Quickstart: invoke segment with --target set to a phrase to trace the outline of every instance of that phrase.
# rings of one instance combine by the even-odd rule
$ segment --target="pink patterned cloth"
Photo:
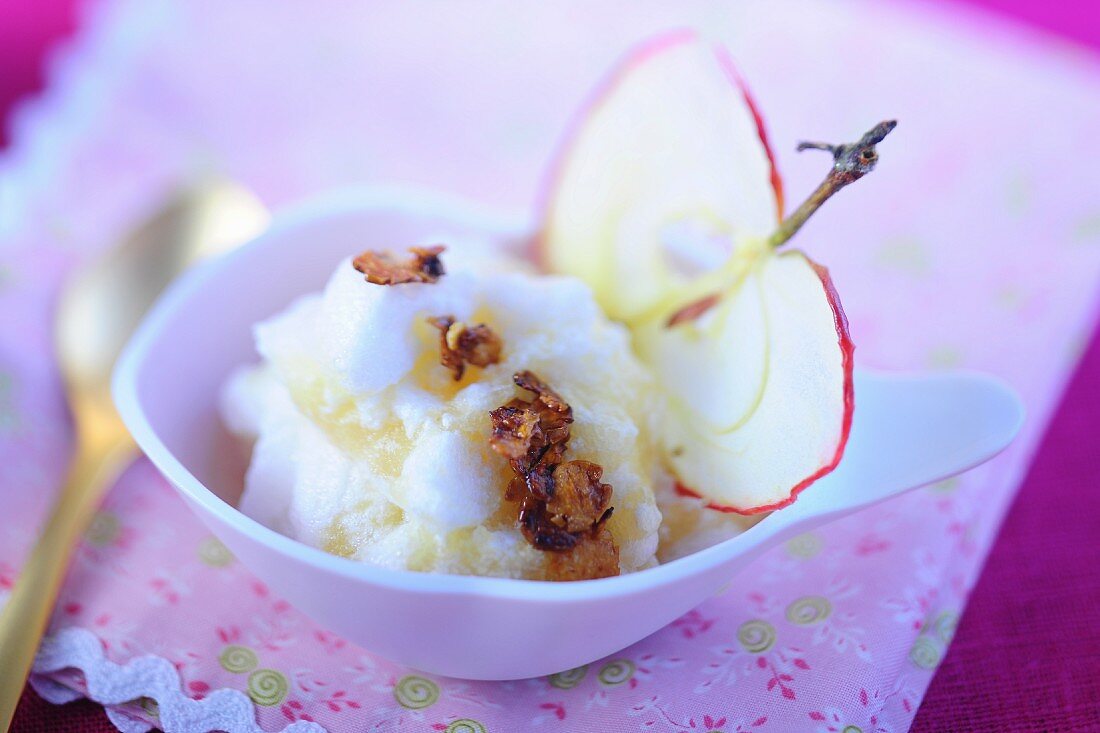
[[[63,274],[83,257],[112,243],[174,186],[211,169],[247,183],[272,207],[337,184],[388,181],[425,183],[524,211],[534,199],[541,169],[576,103],[623,48],[657,30],[687,24],[703,28],[729,44],[761,103],[793,198],[817,182],[823,161],[795,159],[790,146],[798,138],[844,138],[889,114],[902,120],[874,177],[830,203],[800,237],[800,244],[831,268],[850,317],[861,364],[894,368],[974,367],[1005,376],[1026,396],[1031,416],[1023,437],[1005,456],[973,472],[794,539],[734,579],[729,590],[616,657],[548,678],[506,683],[476,683],[437,678],[388,663],[327,633],[266,590],[203,529],[146,462],[135,464],[112,492],[76,557],[34,682],[51,700],[86,694],[103,703],[122,730],[282,729],[377,730],[510,731],[522,730],[797,731],[894,731],[907,729],[1038,437],[1092,325],[1100,261],[1100,218],[1090,146],[1100,123],[1100,68],[1090,56],[979,17],[945,17],[872,3],[667,3],[518,5],[492,2],[389,6],[385,13],[363,6],[122,0],[96,5],[83,35],[56,67],[51,91],[16,120],[11,151],[0,166],[0,587],[10,585],[63,470],[70,438],[48,337],[53,298]],[[119,698],[128,683],[157,693],[157,703]]]

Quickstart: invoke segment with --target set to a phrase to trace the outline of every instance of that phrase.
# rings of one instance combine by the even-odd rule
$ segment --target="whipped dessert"
[[[656,564],[661,516],[655,496],[660,485],[671,485],[652,451],[649,421],[661,413],[660,399],[647,371],[634,357],[626,330],[603,316],[588,287],[575,278],[532,274],[523,263],[487,252],[479,243],[452,243],[451,249],[414,248],[410,267],[396,254],[369,252],[339,264],[322,293],[305,296],[254,329],[261,365],[244,368],[231,378],[223,394],[223,416],[231,431],[254,443],[240,510],[279,532],[334,554],[381,566],[422,571],[538,579],[569,579],[631,572]],[[518,438],[507,422],[547,395],[570,411],[564,442],[549,434],[546,445],[503,445]],[[570,486],[576,489],[570,516],[554,505],[534,511],[538,500],[516,494],[525,476],[557,482],[559,504]],[[545,455],[517,468],[526,450],[560,453],[550,464]],[[577,504],[603,485],[611,488],[583,508]]]

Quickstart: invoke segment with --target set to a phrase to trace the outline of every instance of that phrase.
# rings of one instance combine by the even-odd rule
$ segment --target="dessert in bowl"
[[[585,284],[573,278],[540,276],[489,241],[461,242],[449,236],[448,250],[430,256],[437,275],[427,281],[387,284],[366,282],[380,270],[348,257],[338,265],[321,294],[307,296],[255,329],[262,366],[242,368],[226,387],[222,411],[234,433],[256,442],[240,508],[273,529],[325,550],[371,564],[401,569],[539,579],[596,577],[635,571],[655,564],[661,516],[654,497],[656,487],[673,492],[652,451],[648,421],[660,413],[653,381],[631,351],[628,331],[606,319]],[[516,387],[515,374],[523,384],[568,407],[560,416],[558,459],[543,465],[556,467],[558,516],[568,501],[572,531],[518,527],[519,500],[504,498],[515,474],[500,449],[508,403],[530,389]],[[589,496],[602,485],[614,487],[614,511],[607,496]],[[538,549],[549,543],[572,545],[556,552]],[[565,475],[583,471],[580,483]]]
[[[669,157],[664,170],[705,168],[692,185],[615,168],[637,156],[615,154],[594,169],[650,194],[643,213],[609,200],[592,209],[588,149],[610,150],[598,122],[581,126],[557,170],[546,220],[535,228],[426,192],[354,191],[332,194],[276,217],[271,229],[247,246],[184,277],[151,313],[119,364],[115,388],[120,410],[140,445],[208,525],[255,574],[320,623],[373,651],[426,671],[471,678],[507,679],[560,671],[616,651],[664,625],[728,583],[755,554],[798,531],[976,464],[1004,448],[1020,424],[1019,402],[1001,384],[973,375],[912,378],[853,375],[846,325],[828,278],[800,253],[779,253],[766,225],[782,233],[778,184],[753,113],[722,58],[689,38],[677,36],[645,48],[626,67],[660,72],[663,58],[676,70],[635,87],[626,76],[596,108],[606,115],[645,99],[655,84],[674,83],[703,56],[718,60],[717,75],[685,100],[721,90],[732,122],[754,133],[755,157],[732,147],[765,190],[766,217],[717,196],[687,210],[685,195],[709,190],[710,156]],[[225,428],[255,444],[245,487],[227,466]],[[601,225],[612,234],[578,246],[578,236]],[[715,247],[663,246],[678,237]],[[653,221],[692,230],[649,232]],[[650,268],[653,260],[678,259],[678,268]],[[590,218],[602,211],[622,214],[610,224]]]
[[[255,444],[241,509],[274,529],[335,554],[392,568],[535,579],[580,580],[634,572],[701,546],[699,526],[708,525],[710,541],[731,536],[752,523],[746,517],[779,508],[835,466],[843,453],[853,408],[851,346],[843,311],[827,272],[798,251],[776,252],[798,227],[782,217],[782,189],[758,114],[727,56],[688,33],[674,33],[639,48],[580,119],[554,169],[537,247],[525,260],[482,241],[437,231],[432,241],[396,242],[347,254],[320,293],[305,297],[255,328],[262,365],[239,372],[226,389],[223,412],[232,431]],[[874,166],[875,145],[893,126],[890,122],[876,138],[851,147],[860,175]]]

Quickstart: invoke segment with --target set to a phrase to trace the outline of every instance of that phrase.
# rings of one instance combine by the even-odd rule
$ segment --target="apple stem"
[[[885,138],[896,126],[896,120],[888,120],[879,123],[869,131],[857,142],[837,145],[819,142],[800,142],[797,147],[798,152],[809,149],[825,150],[833,154],[834,163],[825,179],[797,209],[784,219],[769,239],[771,247],[779,247],[788,241],[823,203],[839,190],[873,170],[878,160],[878,155],[875,146]]]

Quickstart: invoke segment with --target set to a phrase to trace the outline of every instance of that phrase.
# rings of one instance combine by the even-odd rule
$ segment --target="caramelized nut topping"
[[[515,399],[491,412],[492,428],[490,443],[493,449],[508,460],[513,470],[519,476],[524,478],[541,456],[547,444],[543,435],[539,414],[522,400]]]
[[[548,562],[548,579],[568,580],[604,577],[619,574],[618,549],[611,534],[604,525],[611,514],[612,487],[602,482],[603,468],[584,460],[563,461],[573,420],[571,407],[532,371],[522,371],[513,376],[516,385],[534,394],[534,399],[515,398],[490,413],[492,422],[491,447],[508,460],[515,475],[504,494],[506,500],[518,503],[518,525],[525,538],[535,548],[553,553]]]
[[[571,408],[554,391],[531,372],[525,370],[514,375],[513,379],[517,386],[535,393],[535,400],[514,399],[490,413],[493,426],[490,444],[498,453],[508,459],[513,469],[517,474],[525,477],[540,463],[551,468],[561,462],[570,435],[569,426],[573,421]]]
[[[575,460],[558,465],[552,473],[553,493],[546,501],[546,513],[551,523],[570,532],[583,532],[602,522],[609,509],[612,487],[600,481],[604,470],[601,466],[582,460]]]
[[[619,550],[609,530],[602,526],[588,534],[583,535],[570,551],[552,553],[549,558],[548,578],[563,581],[591,579],[619,575]]]
[[[535,393],[537,401],[553,412],[568,415],[568,422],[572,422],[572,415],[570,406],[551,388],[536,375],[528,369],[515,374],[513,378],[516,385],[525,390]]]
[[[462,378],[467,363],[483,368],[492,364],[499,363],[503,344],[502,339],[487,325],[481,323],[471,327],[462,322],[455,321],[453,316],[428,317],[428,322],[440,330],[441,363],[452,371],[455,382]]]
[[[403,261],[397,260],[391,252],[366,250],[353,260],[354,268],[365,275],[367,282],[379,285],[395,285],[409,283],[433,283],[446,273],[439,256],[446,248],[442,244],[428,247],[409,247],[411,257]]]

